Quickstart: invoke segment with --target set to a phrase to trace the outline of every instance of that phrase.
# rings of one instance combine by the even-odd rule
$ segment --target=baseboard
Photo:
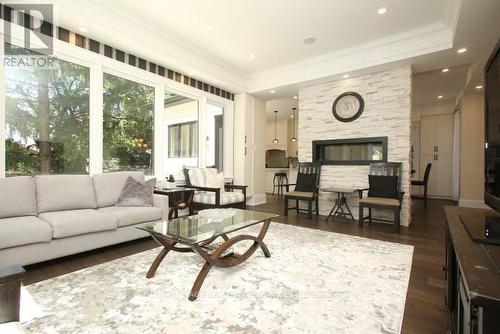
[[[257,205],[266,204],[267,202],[265,193],[261,194],[257,194],[247,198],[247,202],[246,200],[247,205],[253,206]]]
[[[488,209],[489,207],[481,200],[474,200],[460,199],[459,202],[459,207],[478,208],[484,209]]]

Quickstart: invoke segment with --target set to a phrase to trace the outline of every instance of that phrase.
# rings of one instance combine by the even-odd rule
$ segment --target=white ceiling
[[[292,108],[297,108],[296,114],[298,114],[298,100],[291,98],[283,98],[279,99],[274,99],[266,101],[266,119],[274,119],[274,111],[278,111],[277,118],[280,119],[284,119],[289,118],[292,114]]]
[[[234,92],[249,92],[265,99],[289,98],[297,93],[299,88],[318,82],[338,79],[345,72],[355,75],[399,64],[411,64],[415,74],[434,71],[444,67],[454,67],[477,62],[481,67],[500,34],[499,14],[500,0],[252,0],[55,0],[46,0],[55,4],[56,24],[78,32],[82,27],[87,30],[84,35],[102,41]],[[482,80],[482,71],[476,71],[470,81],[471,86]],[[470,50],[466,54],[457,55],[454,49],[465,46]],[[309,45],[302,43],[306,37],[316,37],[316,42]],[[387,7],[386,15],[378,15],[376,10],[381,7]],[[25,0],[12,0],[13,4]],[[273,88],[276,94],[268,93]]]
[[[445,0],[350,0],[211,0],[150,0],[146,1],[126,0],[107,0],[102,2],[116,14],[146,23],[151,29],[179,40],[247,74],[270,69],[393,35],[441,21],[443,17]],[[389,8],[388,12],[383,16],[377,15],[377,9],[383,6]],[[316,37],[316,43],[309,45],[304,44],[303,40],[309,37]],[[254,54],[256,58],[250,58],[250,54]]]

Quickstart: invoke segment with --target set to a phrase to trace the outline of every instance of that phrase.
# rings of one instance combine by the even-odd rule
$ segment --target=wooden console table
[[[493,210],[475,209],[445,206],[446,218],[446,263],[444,267],[447,282],[446,289],[446,304],[451,320],[453,333],[500,333],[500,245],[491,245],[474,242],[469,235],[461,219],[473,220],[473,224],[484,224],[484,217],[498,216]]]

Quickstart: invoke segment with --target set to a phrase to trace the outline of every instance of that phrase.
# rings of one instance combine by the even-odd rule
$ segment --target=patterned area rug
[[[29,333],[262,333],[400,333],[414,247],[281,224],[272,222],[265,240],[273,257],[266,259],[259,248],[249,260],[239,266],[231,268],[212,268],[203,285],[197,300],[191,303],[187,298],[193,283],[203,263],[199,256],[189,253],[169,253],[160,266],[154,278],[146,279],[145,274],[160,248],[133,255],[27,286],[22,304],[24,315],[24,328]],[[257,234],[259,227],[255,226],[247,231]]]

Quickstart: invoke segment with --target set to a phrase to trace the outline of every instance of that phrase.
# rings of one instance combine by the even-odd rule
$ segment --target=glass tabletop
[[[278,217],[278,215],[274,214],[255,211],[236,209],[214,209],[202,210],[196,215],[178,218],[167,221],[152,223],[148,223],[137,226],[137,228],[144,230],[152,234],[157,234],[166,237],[182,244],[192,245],[204,242],[216,237],[226,234]]]

